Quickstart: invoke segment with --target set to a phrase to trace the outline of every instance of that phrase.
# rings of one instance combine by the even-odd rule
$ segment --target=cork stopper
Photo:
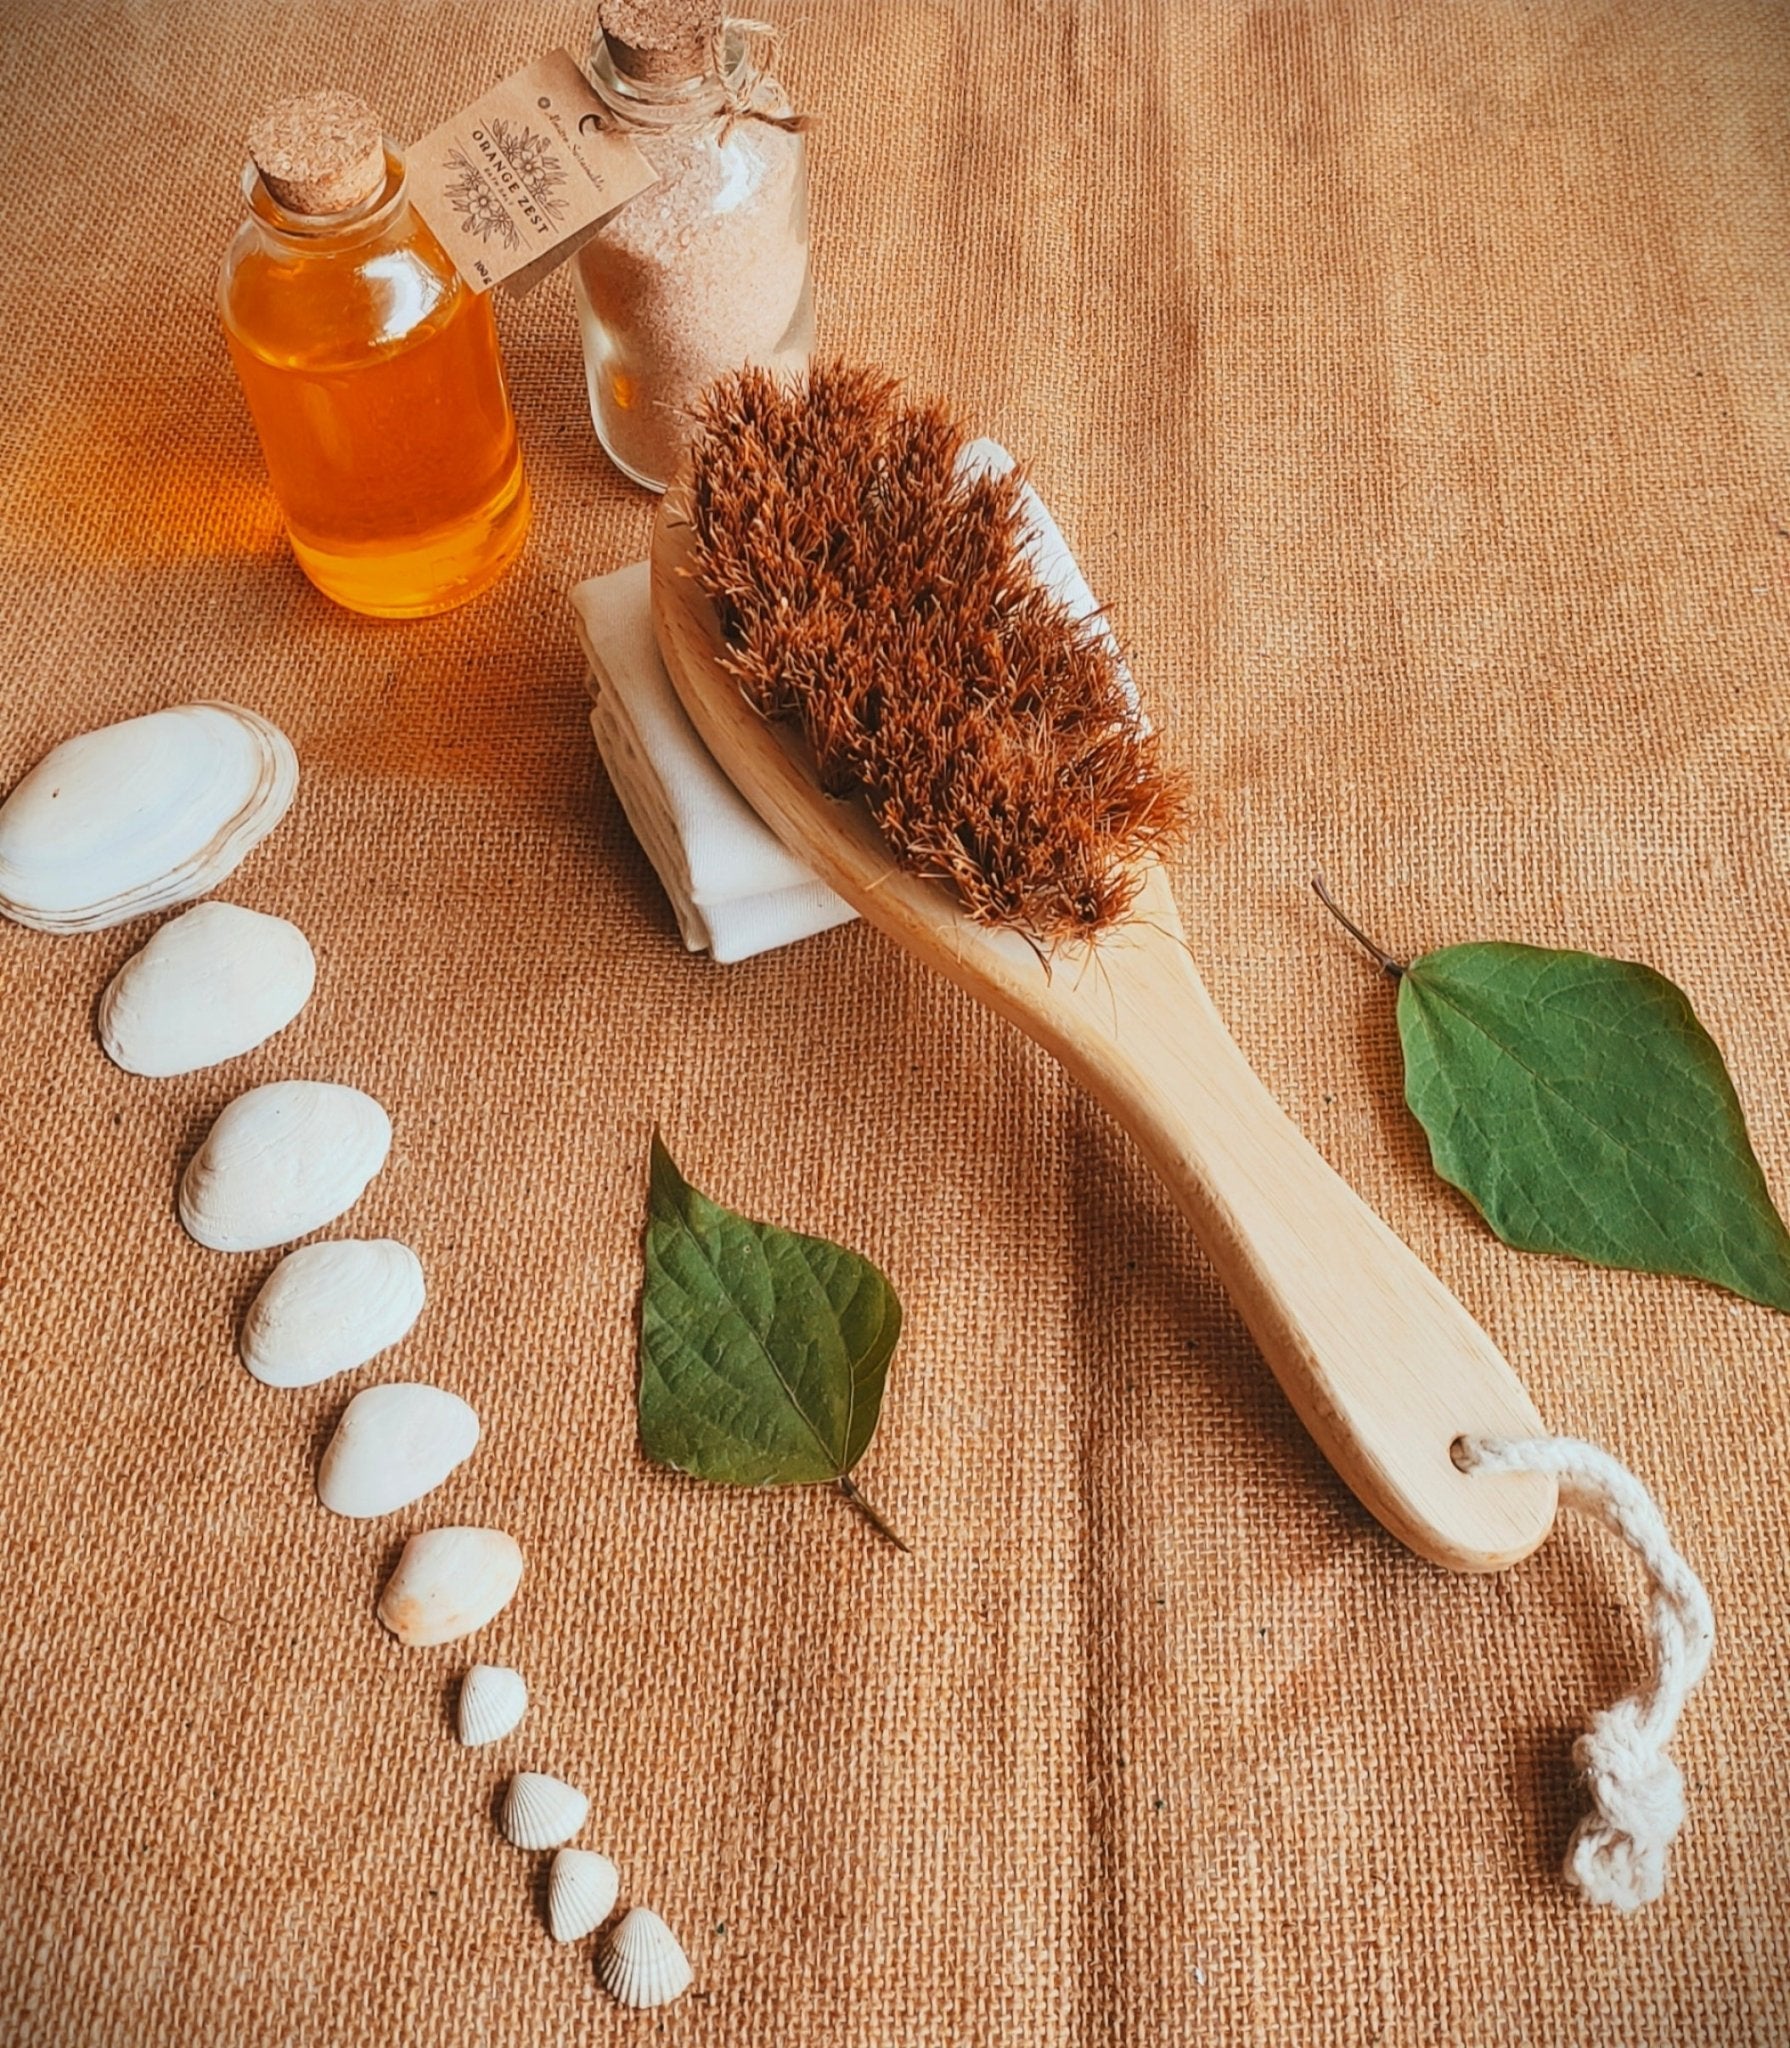
[[[367,202],[382,188],[387,170],[380,120],[364,101],[344,91],[324,90],[284,100],[260,118],[249,131],[250,155],[275,202],[292,212],[313,216],[347,212]]]
[[[643,82],[671,84],[702,76],[711,69],[714,44],[722,24],[722,8],[712,0],[599,0],[598,23],[617,71]]]

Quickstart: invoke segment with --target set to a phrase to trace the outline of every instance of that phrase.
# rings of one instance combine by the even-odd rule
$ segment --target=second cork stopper
[[[722,8],[711,0],[599,0],[598,23],[616,68],[636,80],[672,85],[708,72],[722,23]]]
[[[250,155],[274,201],[291,212],[315,216],[346,212],[364,204],[380,190],[387,172],[381,125],[373,109],[355,95],[337,90],[322,90],[283,100],[256,121],[249,133]]]

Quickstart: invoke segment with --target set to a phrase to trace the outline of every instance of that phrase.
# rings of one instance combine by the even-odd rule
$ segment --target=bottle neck
[[[252,162],[244,166],[242,188],[251,218],[266,235],[296,253],[335,250],[372,237],[389,228],[406,204],[407,176],[404,157],[388,139],[385,145],[385,178],[381,187],[357,207],[327,214],[308,215],[283,207],[274,197]]]

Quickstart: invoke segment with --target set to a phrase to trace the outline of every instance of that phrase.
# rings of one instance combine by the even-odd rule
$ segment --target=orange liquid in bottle
[[[392,158],[384,196],[362,219],[297,233],[261,187],[251,186],[251,214],[227,260],[221,295],[226,337],[300,565],[324,594],[356,611],[387,617],[421,616],[462,603],[498,579],[527,535],[530,507],[490,304],[462,282],[432,233],[401,196],[402,164]]]

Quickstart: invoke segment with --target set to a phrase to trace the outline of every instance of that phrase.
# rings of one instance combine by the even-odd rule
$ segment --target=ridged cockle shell
[[[528,1699],[527,1685],[519,1673],[507,1667],[480,1663],[470,1668],[462,1682],[457,1705],[457,1734],[462,1745],[469,1748],[482,1747],[503,1739],[519,1725],[526,1711]]]
[[[553,1848],[570,1840],[583,1825],[589,1810],[589,1798],[576,1788],[549,1774],[522,1771],[512,1778],[504,1803],[502,1825],[506,1839],[519,1848],[538,1850]]]
[[[643,1906],[631,1908],[603,1943],[598,1958],[598,1976],[605,1988],[622,2004],[639,2009],[670,2003],[692,1983],[692,1969],[678,1940],[660,1916]]]
[[[553,1862],[549,1882],[548,1915],[552,1937],[561,1943],[575,1941],[594,1931],[609,1916],[619,1892],[619,1875],[613,1861],[597,1852],[561,1847]]]

